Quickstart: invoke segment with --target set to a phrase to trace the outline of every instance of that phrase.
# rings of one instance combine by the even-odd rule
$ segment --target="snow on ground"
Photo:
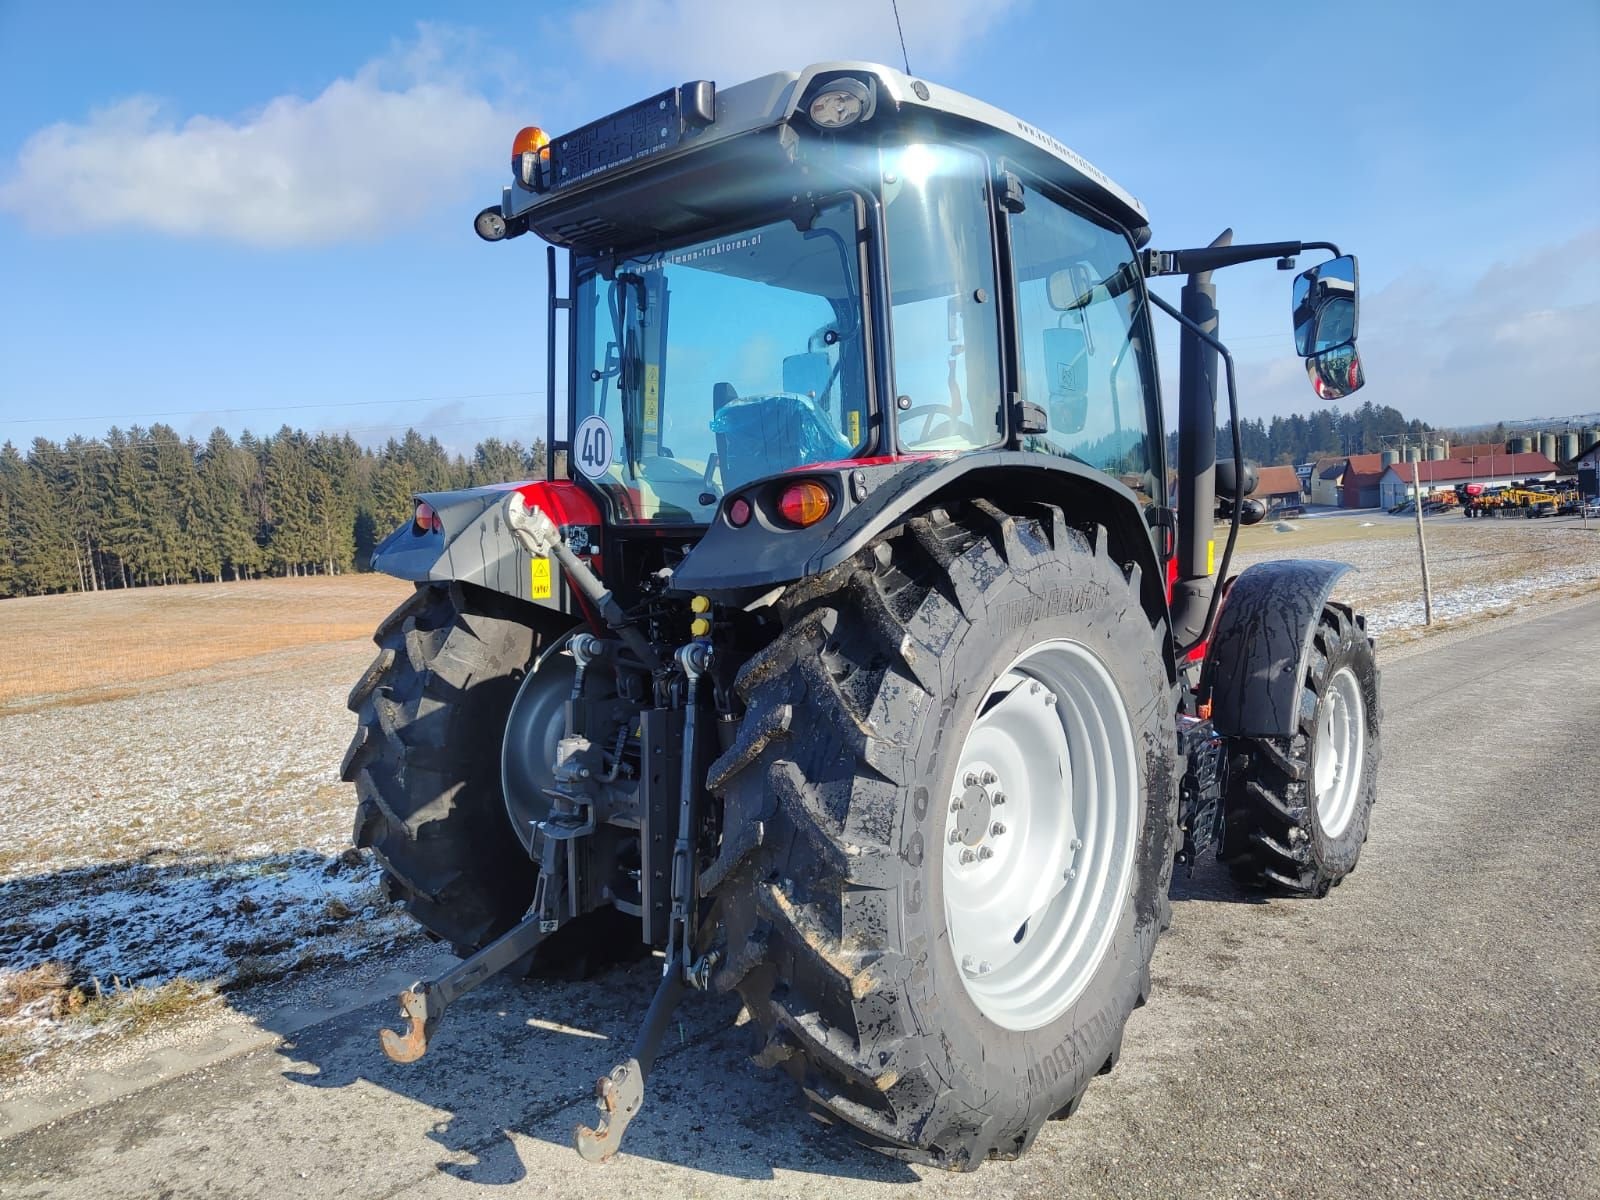
[[[371,859],[348,849],[353,798],[337,771],[355,723],[343,704],[348,686],[370,659],[371,646],[355,644],[268,656],[252,671],[217,670],[206,682],[119,699],[0,714],[4,767],[0,772],[0,1070],[27,1066],[53,1050],[128,1028],[162,999],[194,1002],[332,959],[351,960],[417,940],[416,928],[388,907]]]
[[[1575,519],[1470,521],[1452,514],[1424,519],[1435,624],[1516,609],[1554,595],[1600,585],[1600,525],[1585,530]],[[1415,517],[1363,516],[1361,521],[1333,518],[1289,532],[1270,532],[1270,540],[1236,552],[1234,571],[1256,562],[1293,557],[1327,558],[1350,564],[1356,571],[1342,580],[1336,593],[1356,601],[1374,632],[1412,637],[1423,628],[1424,610]]]

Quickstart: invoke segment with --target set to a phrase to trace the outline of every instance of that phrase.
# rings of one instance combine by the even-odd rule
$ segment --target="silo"
[[[1558,439],[1558,461],[1568,463],[1576,459],[1582,448],[1579,443],[1579,436],[1576,432],[1568,431],[1560,435]]]
[[[1580,452],[1600,442],[1600,427],[1591,427],[1585,429],[1581,438]]]
[[[1407,446],[1405,449],[1406,462],[1415,462],[1420,461],[1422,454],[1421,448],[1417,446]]]
[[[1427,459],[1431,461],[1444,460],[1447,455],[1447,446],[1438,442],[1427,445]]]
[[[1391,450],[1385,450],[1381,452],[1381,466],[1385,469],[1395,465],[1399,460],[1399,455],[1397,451]]]
[[[1508,454],[1519,454],[1528,452],[1529,448],[1529,438],[1520,435],[1509,438],[1506,444],[1506,450]]]
[[[1557,454],[1557,438],[1553,432],[1546,432],[1539,435],[1538,450],[1553,461]]]
[[[1439,439],[1437,444],[1441,452],[1440,457],[1449,459],[1451,443],[1446,439]]]

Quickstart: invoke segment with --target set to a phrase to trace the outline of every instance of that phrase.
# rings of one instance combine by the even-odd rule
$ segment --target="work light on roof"
[[[846,78],[831,81],[811,101],[807,110],[809,118],[818,128],[830,130],[845,128],[870,115],[870,93],[868,88],[858,80]]]

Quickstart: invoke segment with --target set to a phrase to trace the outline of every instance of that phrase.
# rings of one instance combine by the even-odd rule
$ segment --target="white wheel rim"
[[[1336,672],[1328,684],[1318,710],[1312,752],[1312,779],[1317,817],[1324,834],[1330,838],[1338,838],[1349,825],[1358,805],[1364,761],[1366,727],[1365,704],[1359,682],[1351,669],[1346,667]]]
[[[941,871],[949,943],[964,987],[984,1017],[1004,1028],[1021,1032],[1047,1025],[1074,1004],[1107,952],[1131,885],[1139,809],[1139,784],[1133,728],[1120,693],[1102,662],[1080,643],[1051,639],[1017,657],[987,692],[961,751],[951,794],[944,798],[947,820]]]

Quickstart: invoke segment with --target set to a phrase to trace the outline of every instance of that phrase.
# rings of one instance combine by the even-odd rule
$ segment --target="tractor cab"
[[[494,239],[530,231],[570,252],[572,467],[602,493],[609,523],[704,527],[730,495],[764,477],[821,463],[1022,447],[1078,459],[1155,504],[1162,467],[1153,350],[1137,254],[1149,232],[1139,203],[1078,156],[1040,131],[957,93],[869,64],[829,64],[721,90],[706,82],[685,84],[560,138],[523,130],[502,204],[481,214],[478,229]]]

